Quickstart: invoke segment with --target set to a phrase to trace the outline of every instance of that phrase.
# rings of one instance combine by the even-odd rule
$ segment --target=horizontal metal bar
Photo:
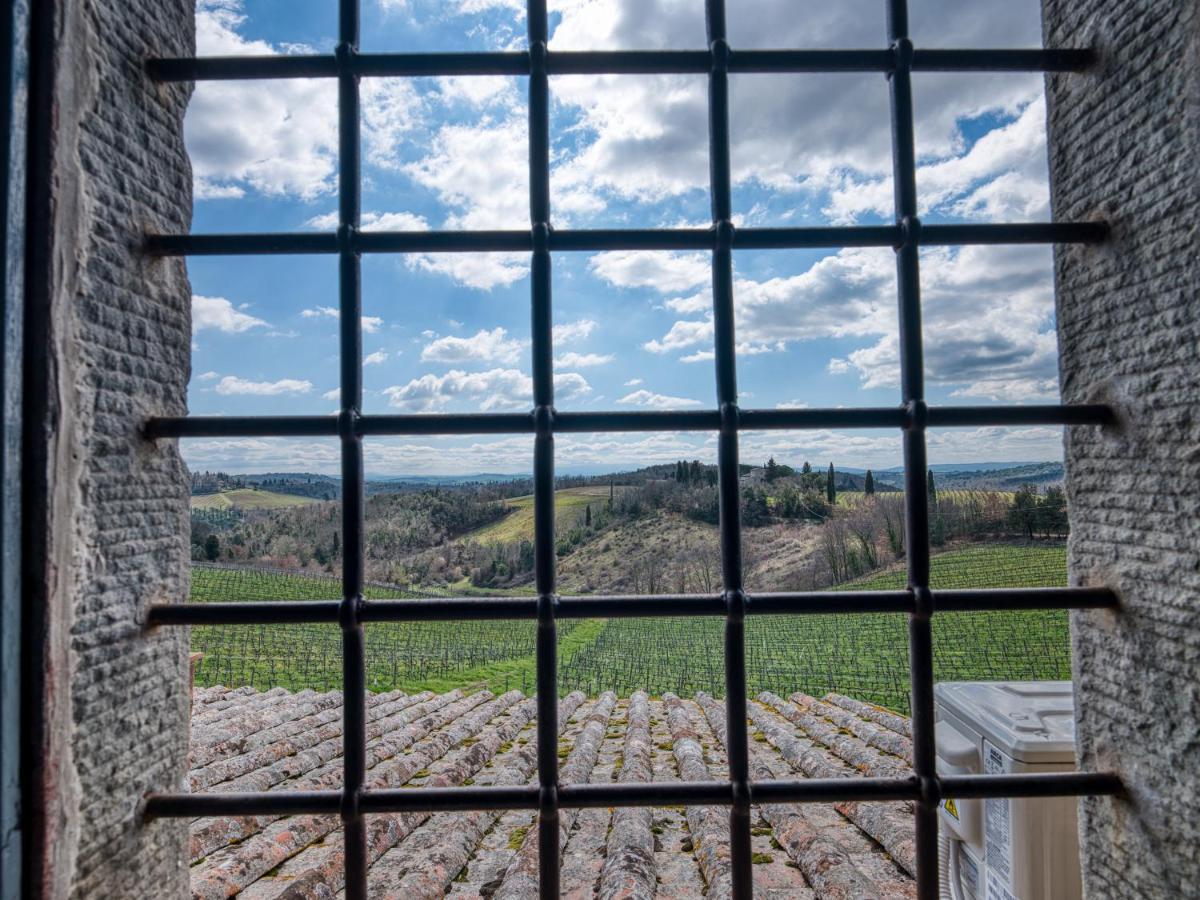
[[[366,600],[360,606],[359,619],[365,622],[438,621],[479,620],[533,620],[537,613],[537,598],[532,596],[528,598],[434,598],[430,599]]]
[[[740,410],[738,416],[738,426],[740,430],[792,430],[838,428],[903,428],[908,418],[902,407],[885,407],[877,408],[863,407],[857,408],[810,409],[752,409]]]
[[[532,250],[531,232],[526,230],[490,231],[429,231],[407,232],[359,231],[352,237],[352,247],[359,253],[425,253],[528,252]]]
[[[339,433],[337,416],[196,416],[151,418],[146,421],[142,430],[146,439],[171,438],[266,437],[337,437]]]
[[[147,626],[236,624],[329,623],[338,622],[338,603],[331,601],[281,600],[275,601],[154,604],[147,614]],[[535,620],[538,602],[534,597],[439,598],[367,600],[361,603],[359,617],[363,622],[501,620]],[[1117,608],[1119,598],[1106,588],[1000,588],[967,590],[932,590],[935,611],[985,612],[1006,610]],[[681,616],[725,616],[727,607],[721,595],[598,595],[557,597],[555,601],[555,618],[634,618]],[[907,590],[889,591],[841,591],[749,594],[745,613],[755,615],[788,615],[880,613],[909,614],[915,606]]]
[[[1021,425],[1109,425],[1115,423],[1115,415],[1111,407],[1101,404],[1080,405],[975,406],[930,406],[928,410],[927,425],[933,427],[1014,426]]]
[[[279,233],[166,234],[152,234],[145,237],[144,251],[152,256],[260,255],[292,255],[335,254],[339,252],[337,236],[332,233],[285,232]]]
[[[153,604],[148,610],[146,622],[147,627],[167,625],[234,625],[257,624],[334,623],[339,621],[340,601],[309,601],[280,600],[274,601]]]
[[[648,596],[574,596],[557,598],[555,606],[555,618],[625,618],[687,616],[724,616],[728,607],[721,595],[652,595]]]
[[[340,791],[268,792],[183,793],[150,794],[146,799],[142,813],[146,819],[236,815],[338,814],[341,803]],[[946,776],[935,779],[938,795],[958,799],[1119,795],[1124,789],[1119,777],[1111,773],[1070,773]],[[537,809],[538,789],[533,786],[466,786],[446,788],[412,788],[365,790],[360,796],[359,807],[365,813],[522,809]],[[730,782],[704,782],[575,784],[558,787],[558,806],[565,808],[628,806],[728,805],[734,801]],[[752,803],[825,803],[847,801],[898,801],[919,799],[921,791],[916,778],[848,778],[757,781],[749,784]]]
[[[144,819],[167,818],[188,818],[227,815],[271,815],[322,814],[338,815],[341,808],[341,791],[317,791],[222,792],[218,793],[153,793],[144,798],[143,815]]]
[[[149,235],[145,240],[145,251],[152,256],[334,254],[341,250],[335,233],[241,233],[172,235]],[[533,248],[530,230],[495,230],[491,231],[357,231],[350,238],[351,249],[360,253],[431,253],[528,252]],[[1102,222],[1054,222],[963,225],[923,225],[915,240],[926,246],[1039,244],[1044,243],[1098,243],[1107,237],[1108,227]],[[552,230],[549,237],[550,249],[557,252],[598,252],[624,250],[701,251],[715,248],[716,234],[711,228],[685,228],[677,229],[578,229]],[[864,247],[898,247],[905,237],[898,225],[879,226],[825,226],[778,228],[743,228],[733,231],[734,250]]]
[[[1077,243],[1092,244],[1104,242],[1110,230],[1105,222],[1031,222],[1024,223],[966,224],[922,224],[917,242],[924,246],[1040,244],[1049,243]]]
[[[826,803],[850,801],[897,801],[918,799],[920,792],[919,783],[916,778],[848,778],[783,780],[750,783],[751,802],[756,804],[773,803]]]
[[[964,611],[969,612],[980,612],[1031,609],[1118,609],[1120,600],[1113,590],[1106,588],[1078,587],[1074,588],[1029,588],[932,590],[934,610],[938,612]]]
[[[150,77],[161,82],[264,79],[333,78],[339,74],[339,63],[333,54],[242,56],[150,59],[145,63]],[[374,54],[360,52],[350,58],[350,72],[361,77],[419,77],[461,75],[528,75],[531,70],[530,55],[524,51],[507,52]],[[1094,52],[1083,49],[915,49],[911,62],[914,71],[1073,71],[1085,68],[1094,62]],[[610,74],[707,74],[712,68],[711,52],[700,50],[550,51],[545,58],[549,75]],[[891,49],[766,49],[732,50],[727,70],[737,73],[794,73],[889,72],[896,64]]]
[[[751,593],[746,602],[746,613],[757,615],[783,615],[866,613],[910,613],[914,607],[911,594],[904,590],[892,591],[847,591],[788,593]]]
[[[143,426],[145,438],[284,437],[337,437],[340,429],[336,416],[272,416],[252,417],[192,416],[151,418]],[[959,427],[1037,425],[1108,425],[1116,420],[1110,407],[1099,405],[957,406],[929,407],[925,420],[926,427]],[[354,422],[355,433],[365,436],[504,434],[532,433],[535,427],[531,413],[478,414],[362,415]],[[720,426],[720,413],[714,410],[559,412],[552,419],[556,433],[601,433],[677,431],[716,431]],[[791,409],[747,409],[738,413],[738,428],[743,431],[843,428],[903,428],[909,424],[909,414],[900,407],[877,408]]]
[[[538,788],[534,786],[464,786],[443,788],[378,789],[362,791],[358,804],[364,813],[381,812],[419,812],[524,809],[536,809],[538,805]]]
[[[431,435],[510,434],[533,433],[536,427],[532,413],[480,413],[473,414],[363,415],[357,421],[356,432],[363,436],[408,435]]]
[[[192,416],[148,419],[143,432],[149,440],[164,437],[237,437],[338,436],[338,419],[333,416],[280,416],[246,417]],[[1116,420],[1110,407],[1102,405],[953,407],[929,407],[926,421],[928,427],[952,427],[1018,425],[1107,425]],[[362,436],[461,434],[506,434],[533,433],[534,425],[531,414],[505,414],[361,415],[355,429]],[[720,414],[716,411],[667,411],[562,412],[554,416],[555,431],[563,433],[595,432],[705,431],[720,428]],[[908,420],[906,412],[899,408],[849,408],[843,409],[741,410],[738,419],[740,430],[797,430],[827,428],[873,428],[904,427]]]
[[[1120,777],[1112,773],[1069,772],[1061,773],[967,776],[943,776],[938,779],[942,796],[957,799],[976,799],[994,797],[1042,797],[1119,795],[1125,792]]]
[[[664,251],[711,250],[714,245],[714,232],[709,228],[677,228],[673,229],[575,229],[551,230],[549,239],[551,250],[560,252],[583,251],[594,252],[628,250],[660,250]]]
[[[1008,71],[1049,72],[1080,71],[1093,65],[1097,57],[1091,48],[1041,48],[1037,49],[913,49],[912,67],[914,71],[937,72],[962,71],[995,72]]]
[[[559,806],[571,808],[642,807],[689,805],[728,805],[732,803],[733,788],[731,783],[726,781],[705,782],[610,783],[560,785],[558,789]]]
[[[677,431],[717,431],[720,427],[720,413],[714,410],[693,411],[689,410],[658,411],[570,412],[556,412],[553,421],[554,431],[560,433],[599,433]]]
[[[759,227],[734,229],[733,246],[735,250],[837,248],[846,247],[895,247],[904,240],[901,229],[894,225],[878,226],[819,226],[797,227]]]

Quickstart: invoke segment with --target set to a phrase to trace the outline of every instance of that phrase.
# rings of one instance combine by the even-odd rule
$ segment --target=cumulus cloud
[[[1049,252],[1044,248],[1008,247],[925,248],[922,258],[922,286],[928,382],[953,388],[956,396],[1012,401],[1053,398],[1057,391],[1056,340],[1052,321],[1053,289]],[[864,388],[895,386],[899,379],[894,258],[888,249],[848,248],[814,262],[805,272],[761,281],[736,278],[734,288],[739,354],[778,352],[793,344],[824,338],[857,338],[865,345],[827,363],[830,374],[857,373]],[[662,337],[645,342],[643,348],[658,355],[690,350],[679,361],[696,362],[712,359],[713,326],[711,316],[676,320]],[[671,310],[687,314],[704,308],[701,304],[667,304]]]
[[[555,344],[570,343],[585,339],[596,329],[597,323],[590,319],[582,319],[572,322],[554,325],[552,331],[552,339]]]
[[[574,368],[580,368],[593,367],[608,364],[614,360],[614,355],[610,354],[567,352],[555,358],[554,363],[555,367]]]
[[[383,392],[391,406],[415,412],[427,412],[441,409],[453,401],[460,400],[476,404],[481,411],[530,408],[532,404],[533,388],[530,376],[514,368],[495,368],[487,371],[470,373],[455,369],[441,375],[429,373],[413,379],[404,385],[388,387]],[[553,378],[556,394],[560,400],[574,399],[590,392],[592,388],[579,373],[559,373]]]
[[[673,253],[654,251],[621,251],[597,254],[589,259],[589,266],[594,273],[606,281],[618,287],[646,287],[665,293],[685,291],[707,283],[711,280],[711,258],[709,254],[695,253]]]
[[[657,393],[645,389],[641,389],[628,394],[616,401],[617,403],[655,409],[665,409],[701,406],[701,402],[697,400],[670,396]]]
[[[206,81],[197,83],[185,119],[185,138],[193,167],[195,192],[198,199],[241,197],[251,191],[268,196],[296,196],[308,200],[334,191],[337,161],[336,83],[331,79],[286,79],[275,81],[243,82]],[[363,79],[361,89],[363,136],[366,159],[374,165],[396,167],[398,145],[423,122],[424,103],[409,79]],[[310,47],[277,45],[244,36],[249,19],[240,0],[198,0],[196,11],[196,38],[198,55],[276,55],[282,52],[316,52]]]
[[[917,170],[919,213],[924,216],[934,212],[967,218],[1006,221],[1042,219],[1049,215],[1049,199],[1044,97],[1039,92],[1023,102],[1015,119],[984,134],[967,152],[924,163]],[[833,190],[826,212],[836,221],[852,221],[865,214],[888,215],[892,209],[893,199],[890,179],[848,180]]]
[[[777,191],[820,194],[840,186],[883,183],[890,172],[887,87],[880,76],[835,74],[796,78],[748,74],[731,78],[732,160],[735,183],[753,182]],[[565,186],[578,185],[605,201],[609,196],[642,203],[706,189],[708,181],[705,135],[707,111],[705,78],[664,74],[660,76],[578,76],[555,79],[555,98],[578,113],[580,132],[587,136],[575,154],[558,161],[558,181]],[[562,0],[554,6],[561,15],[550,44],[558,50],[705,47],[702,7],[692,3],[643,3],[630,0]],[[944,159],[964,153],[963,120],[987,114],[1014,115],[1041,92],[1041,79],[1033,74],[990,79],[945,75],[921,75],[917,87],[918,152],[922,159]],[[747,0],[730,19],[731,41],[735,47],[820,46],[880,46],[883,32],[882,10],[872,17],[848,2],[812,7],[799,17],[790,2]],[[964,46],[1040,44],[1040,21],[1037,0],[1017,0],[1000,8],[980,0],[932,0],[913,12],[914,28],[923,25],[926,42],[959,39]]]
[[[316,306],[318,307],[302,309],[300,314],[304,318],[339,318],[338,308],[325,306]],[[376,333],[383,325],[382,317],[362,316],[361,321],[361,328],[364,333]]]
[[[381,350],[370,353],[363,360],[363,366],[379,365],[387,361],[389,354],[385,351]]]
[[[227,333],[241,333],[258,326],[268,326],[267,322],[235,308],[231,301],[222,297],[211,297],[192,295],[192,328],[194,333],[207,329],[217,330]]]
[[[314,388],[310,381],[295,379],[283,379],[275,381],[263,381],[257,382],[248,380],[235,376],[225,376],[220,380],[215,389],[218,394],[240,396],[274,396],[286,394],[307,394]]]
[[[522,354],[524,346],[521,341],[508,338],[505,328],[499,327],[490,330],[481,330],[471,337],[446,336],[436,339],[424,347],[421,356],[421,360],[448,363],[485,362],[516,363]]]

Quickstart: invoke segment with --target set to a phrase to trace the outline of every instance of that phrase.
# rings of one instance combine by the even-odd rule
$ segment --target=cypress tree
[[[592,517],[590,504],[585,507],[585,527],[590,528],[592,524]]]
[[[937,507],[937,491],[933,471],[929,468],[927,478],[927,487],[928,499],[930,507]]]
[[[832,505],[836,503],[836,496],[835,473],[833,463],[831,462],[828,469],[826,487],[826,494],[828,503]]]
[[[872,472],[869,468],[866,473],[864,485],[864,494],[867,496],[873,496],[875,492],[874,481]]]

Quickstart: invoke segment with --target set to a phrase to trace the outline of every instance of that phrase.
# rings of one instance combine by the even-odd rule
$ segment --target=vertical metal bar
[[[896,223],[901,227],[903,240],[896,252],[902,394],[907,416],[903,439],[905,470],[905,510],[908,584],[915,601],[909,624],[910,672],[912,697],[913,767],[923,789],[915,808],[915,822],[917,893],[922,900],[936,900],[938,894],[937,873],[936,765],[935,761],[930,574],[929,516],[926,480],[927,463],[925,431],[928,418],[925,401],[919,262],[920,223],[917,214],[916,173],[911,72],[913,48],[908,32],[907,0],[887,0],[887,26],[894,67],[889,76]]]
[[[721,420],[718,445],[720,531],[724,593],[727,610],[724,637],[728,769],[734,797],[729,813],[731,857],[732,891],[734,898],[751,898],[752,890],[747,711],[744,622],[746,604],[743,581],[739,486],[738,407],[732,267],[733,224],[732,219],[728,73],[729,55],[724,0],[706,0],[706,27],[711,57],[709,80],[709,138],[710,186],[714,239],[712,266],[716,382]]]
[[[556,586],[553,407],[552,315],[551,294],[549,143],[549,90],[547,68],[548,19],[546,0],[528,0],[527,23],[530,58],[529,103],[529,154],[530,216],[533,249],[531,259],[531,333],[535,431],[534,447],[535,579],[538,600],[536,652],[538,763],[539,799],[538,809],[539,893],[544,898],[558,897],[560,880],[557,733],[557,640],[554,607]]]
[[[362,443],[356,424],[361,413],[362,385],[361,291],[360,259],[354,248],[354,237],[360,225],[361,201],[359,85],[352,68],[359,41],[359,0],[339,0],[338,85],[339,165],[339,305],[341,408],[339,420],[342,472],[343,587],[340,614],[343,660],[343,799],[341,812],[344,840],[345,893],[348,900],[365,900],[367,893],[367,864],[366,827],[359,803],[365,779],[366,756],[364,631],[359,618],[363,587],[363,508],[364,486]]]

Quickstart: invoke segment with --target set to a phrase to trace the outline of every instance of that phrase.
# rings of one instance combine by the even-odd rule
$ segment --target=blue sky
[[[364,409],[368,412],[510,411],[529,408],[529,282],[525,255],[364,256]],[[889,250],[739,252],[735,259],[739,384],[746,407],[891,405],[899,401],[894,260]],[[364,225],[387,230],[521,228],[528,224],[525,83],[523,78],[365,79],[363,83]],[[715,405],[708,258],[690,253],[559,254],[554,260],[556,404],[560,409],[704,408]],[[886,82],[877,75],[744,76],[731,78],[735,214],[746,225],[865,224],[890,221],[891,194]],[[552,78],[552,216],[559,227],[706,225],[708,217],[705,79],[688,76]],[[193,414],[331,413],[337,385],[337,262],[335,257],[191,258],[194,342],[189,404]],[[332,81],[200,84],[184,127],[196,184],[194,232],[332,230],[336,205],[336,106]],[[1018,403],[1057,400],[1051,254],[1047,247],[927,249],[922,257],[930,402]],[[916,75],[918,188],[925,221],[1029,221],[1049,218],[1042,81],[1039,75]],[[362,0],[364,51],[484,50],[519,47],[524,37],[523,3],[510,0]],[[551,0],[552,49],[581,49],[703,46],[703,0]],[[198,0],[198,52],[203,55],[328,52],[333,46],[335,4],[326,0]],[[876,47],[884,40],[882,1],[729,0],[730,38],[735,47]],[[921,46],[1038,46],[1040,31],[1037,0],[912,0],[914,39]],[[375,474],[528,471],[531,442],[520,438],[369,441],[367,466]],[[898,434],[823,431],[744,436],[742,456],[881,467],[899,463]],[[272,440],[185,441],[183,453],[193,469],[337,471],[337,443]],[[706,435],[560,437],[560,469],[615,467],[715,453]],[[1054,459],[1062,454],[1058,428],[937,431],[929,436],[932,462]]]

